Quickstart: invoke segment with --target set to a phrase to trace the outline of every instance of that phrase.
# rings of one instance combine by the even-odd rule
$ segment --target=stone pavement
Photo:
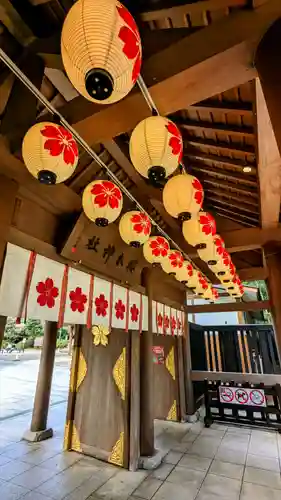
[[[156,422],[157,447],[165,448],[167,454],[162,465],[155,472],[141,471],[133,473],[73,452],[61,452],[66,404],[59,404],[51,408],[49,423],[55,429],[55,437],[42,443],[31,444],[20,441],[23,429],[27,428],[30,420],[30,413],[0,423],[0,500],[46,500],[50,499],[83,500],[88,498],[92,500],[145,500],[281,500],[280,462],[281,454],[281,437],[276,433],[214,424],[210,429],[205,429],[200,421],[194,424],[181,424],[165,422]]]

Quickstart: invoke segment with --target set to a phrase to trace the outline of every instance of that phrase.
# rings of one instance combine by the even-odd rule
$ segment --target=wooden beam
[[[224,154],[234,154],[232,153],[243,155],[247,157],[254,158],[255,156],[255,147],[248,145],[243,145],[243,147],[237,144],[238,145],[231,144],[226,142],[218,141],[218,142],[211,139],[206,138],[202,139],[198,137],[192,137],[184,136],[183,138],[184,144],[189,144],[197,148],[199,147],[201,150],[201,147],[209,149],[215,152],[221,152]]]
[[[264,280],[268,277],[268,271],[266,267],[254,267],[250,268],[238,269],[238,273],[241,280],[243,281],[247,281]]]
[[[259,163],[259,169],[261,200],[262,223],[264,227],[275,226],[279,223],[279,218],[281,194],[280,182],[281,176],[281,122],[279,110],[281,77],[280,65],[277,64],[278,58],[278,52],[276,44],[280,45],[281,39],[280,35],[281,21],[279,18],[270,28],[264,36],[257,49],[255,60],[255,64],[260,78],[256,80],[257,129],[258,135]]]
[[[218,211],[219,214],[223,215],[225,214],[229,216],[234,220],[237,222],[239,222],[243,223],[244,221],[245,220],[249,222],[249,225],[254,226],[254,227],[258,225],[258,219],[239,213],[234,213],[233,211],[229,210],[228,209],[217,205],[217,203],[214,203],[210,204],[210,207],[216,211]]]
[[[183,39],[145,61],[143,66],[142,73],[161,114],[166,115],[177,111],[211,96],[248,81],[257,75],[252,65],[253,55],[261,35],[268,27],[281,13],[281,6],[279,0],[273,0],[254,11],[242,11],[233,16],[229,16]],[[139,121],[149,116],[149,110],[142,96],[137,92],[132,93],[120,102],[109,106],[95,106],[91,103],[85,103],[83,99],[78,98],[72,101],[67,108],[62,108],[62,112],[75,125],[76,129],[90,144],[102,142],[133,129]]]
[[[230,193],[236,192],[245,195],[248,199],[248,203],[250,203],[249,199],[251,199],[251,202],[258,204],[258,200],[259,196],[257,192],[251,189],[239,184],[230,183],[229,181],[225,181],[220,179],[219,180],[215,178],[202,176],[198,171],[199,175],[197,175],[203,186],[205,190],[209,190],[208,185],[215,186],[219,188],[224,188]],[[255,203],[253,199],[257,200]]]
[[[205,197],[205,202],[223,203],[223,205],[227,204],[227,206],[237,210],[237,214],[239,215],[241,211],[244,212],[249,213],[259,218],[259,212],[258,207],[254,202],[254,208],[252,204],[247,205],[245,200],[240,200],[236,197],[237,198],[233,197],[226,192],[213,189],[208,189],[205,191],[209,194]],[[226,198],[227,200],[223,199]]]
[[[253,116],[252,103],[240,102],[234,101],[234,102],[223,100],[224,101],[210,100],[212,99],[206,101],[192,105],[190,108],[191,110],[204,111],[211,112],[211,113],[215,112],[220,112],[224,114],[232,113],[232,115],[249,117]]]
[[[192,163],[190,166],[191,170],[196,172],[203,173],[209,175],[214,175],[215,177],[219,177],[236,182],[236,181],[246,185],[252,186],[256,188],[257,188],[257,181],[254,179],[249,178],[249,176],[240,174],[232,173],[230,171],[222,170],[217,169],[209,167],[206,165],[198,163]]]
[[[10,0],[1,0],[0,9],[0,19],[9,31],[19,43],[26,46],[34,39],[34,35],[30,29],[25,23],[20,16]]]
[[[262,247],[267,243],[274,241],[277,242],[281,242],[281,225],[279,225],[275,228],[251,228],[235,230],[235,231],[222,232],[222,237],[224,240],[227,249],[229,253],[239,252],[247,250],[251,250]]]
[[[198,305],[186,306],[186,310],[188,314],[211,313],[216,312],[216,313],[220,312],[241,311],[257,311],[266,309],[270,309],[270,304],[268,299],[263,301],[243,302],[218,303],[210,304],[202,304]]]
[[[241,137],[254,137],[254,131],[252,127],[239,126],[229,125],[213,122],[190,120],[183,118],[182,119],[176,116],[172,116],[171,119],[176,123],[186,130],[196,130],[202,132],[202,131],[207,132],[211,132],[229,135],[236,137],[236,136]]]
[[[186,155],[188,158],[192,158],[206,162],[216,163],[230,166],[236,168],[239,172],[243,171],[243,168],[248,166],[252,168],[251,175],[255,174],[256,170],[256,164],[237,159],[233,159],[225,156],[220,156],[199,152],[186,150]]]

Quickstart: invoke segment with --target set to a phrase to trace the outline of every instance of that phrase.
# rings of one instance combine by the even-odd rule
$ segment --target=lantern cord
[[[178,244],[161,228],[142,206],[119,180],[106,164],[102,161],[92,148],[88,144],[76,131],[49,101],[45,97],[30,80],[0,47],[0,59],[30,91],[44,106],[56,119],[59,119],[60,123],[68,130],[69,130],[79,145],[99,164],[101,168],[105,169],[108,175],[120,189],[136,206],[141,212],[145,213],[154,227],[156,227],[158,232],[164,237],[178,250],[184,255],[189,262],[192,262],[188,255],[182,251]],[[149,102],[153,103],[152,98],[149,96]],[[192,263],[193,267],[198,270],[197,266]],[[142,78],[141,79],[145,88],[146,88]]]
[[[142,94],[151,111],[153,116],[159,116],[160,114],[158,109],[146,85],[142,76],[140,75],[138,78],[137,83]],[[181,172],[187,173],[185,165],[182,162],[179,164]]]

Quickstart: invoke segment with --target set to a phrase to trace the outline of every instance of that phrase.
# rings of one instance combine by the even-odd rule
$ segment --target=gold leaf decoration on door
[[[170,409],[167,417],[167,420],[171,420],[176,421],[177,419],[177,404],[175,399],[173,403],[173,404]]]
[[[100,325],[94,325],[92,329],[92,333],[94,338],[93,341],[94,345],[96,346],[100,345],[107,346],[108,342],[108,336],[110,332],[108,327],[107,327]]]
[[[69,437],[70,425],[70,421],[67,421],[65,425],[64,435],[63,450],[66,451],[69,449]]]
[[[79,357],[78,366],[77,381],[76,386],[76,390],[77,392],[84,379],[86,375],[87,371],[87,366],[86,361],[80,348]]]
[[[113,377],[119,391],[121,395],[122,400],[125,400],[126,377],[126,348],[124,347],[122,351],[113,368]]]
[[[78,452],[82,452],[82,450],[79,437],[78,432],[74,423],[73,422],[72,432],[71,445],[71,449]]]
[[[123,466],[124,460],[124,432],[122,431],[119,438],[115,444],[108,460],[111,463],[119,466]]]
[[[172,347],[167,356],[165,361],[165,365],[171,376],[172,376],[173,380],[175,380],[175,360],[174,351],[174,347]]]
[[[73,392],[75,391],[74,380],[75,382],[75,364],[74,360],[76,360],[77,356],[77,348],[75,345],[72,350],[72,356],[70,374],[70,391]]]

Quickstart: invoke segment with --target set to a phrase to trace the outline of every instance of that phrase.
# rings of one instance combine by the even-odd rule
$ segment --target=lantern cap
[[[131,241],[130,243],[130,247],[131,246],[135,248],[140,248],[141,244],[139,241]]]
[[[40,170],[37,176],[40,183],[47,185],[52,185],[56,184],[57,176],[53,171],[47,170]]]
[[[148,177],[152,184],[157,184],[165,179],[166,175],[166,171],[164,167],[162,166],[154,166],[148,169]]]
[[[178,219],[182,222],[190,220],[192,215],[190,212],[182,212],[178,215]]]
[[[96,68],[88,71],[85,77],[85,86],[88,93],[91,97],[99,101],[102,101],[110,97],[113,91],[114,86],[114,82],[112,77],[109,72],[104,69],[100,68]]]
[[[109,222],[108,219],[101,217],[99,217],[95,219],[95,224],[99,227],[104,227],[108,226]]]

